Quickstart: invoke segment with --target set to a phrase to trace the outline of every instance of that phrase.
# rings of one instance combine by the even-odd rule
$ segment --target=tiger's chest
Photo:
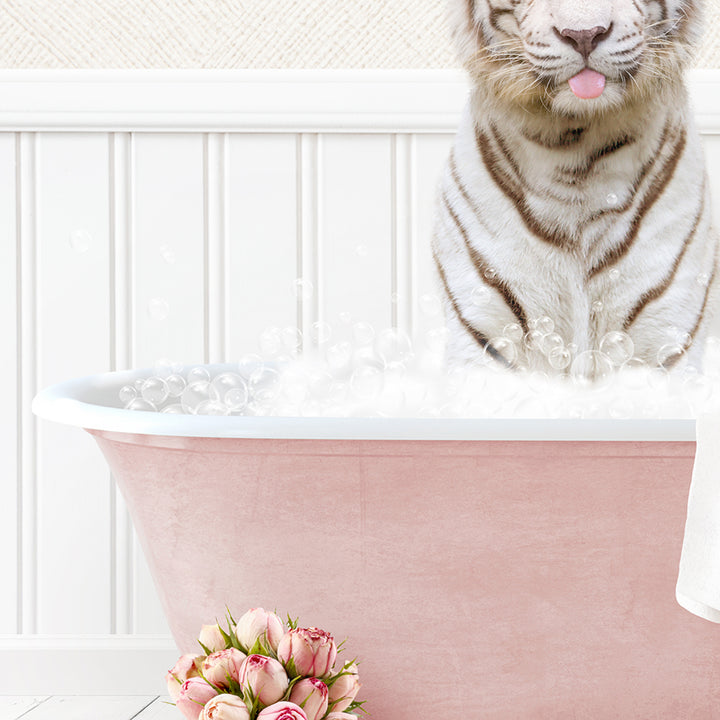
[[[445,286],[465,322],[488,339],[500,337],[510,320],[528,336],[540,318],[549,318],[557,341],[580,351],[598,348],[607,332],[622,331],[634,339],[634,344],[651,362],[660,347],[672,343],[673,307],[693,306],[702,300],[703,290],[695,281],[713,261],[710,244],[694,241],[696,236],[709,233],[703,202],[703,163],[699,145],[686,131],[682,119],[657,114],[632,127],[589,127],[571,123],[545,131],[526,126],[515,127],[467,113],[458,133],[443,184],[439,225],[434,250]],[[534,351],[521,341],[514,352],[521,359]],[[685,276],[684,290],[669,285]],[[480,294],[487,302],[475,303],[473,293]]]

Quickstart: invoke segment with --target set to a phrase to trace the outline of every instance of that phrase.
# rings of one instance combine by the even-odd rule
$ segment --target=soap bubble
[[[496,269],[492,268],[493,267],[489,267],[484,270],[483,275],[487,280],[492,282],[496,279],[498,274]]]
[[[619,201],[617,194],[613,193],[608,193],[606,197],[606,204],[611,207],[613,207],[617,205]]]
[[[283,334],[279,327],[271,326],[264,329],[261,333],[259,339],[259,344],[262,355],[266,358],[275,358],[283,352],[284,348]]]
[[[439,327],[428,330],[425,334],[425,346],[432,352],[441,352],[445,347],[448,335],[448,329],[444,326]]]
[[[609,271],[608,276],[611,280],[615,281],[619,279],[621,274],[619,269],[615,268],[614,268]]]
[[[296,326],[286,326],[280,332],[280,336],[282,348],[289,353],[294,356],[302,347],[302,333]]]
[[[141,389],[141,395],[143,399],[151,403],[155,406],[159,406],[167,399],[169,392],[166,381],[160,377],[153,376],[145,380]]]
[[[506,337],[502,336],[493,338],[489,341],[489,345],[493,348],[511,365],[516,362],[518,355],[517,347],[514,342]],[[486,346],[485,351],[484,350],[486,356],[495,359]]]
[[[567,347],[560,346],[552,348],[548,354],[548,361],[552,368],[559,370],[564,370],[572,363],[572,355]]]
[[[246,379],[259,367],[263,365],[263,361],[260,355],[255,353],[247,353],[240,357],[237,365],[239,373]]]
[[[592,313],[596,315],[602,312],[604,305],[602,301],[598,300],[597,300],[592,303],[591,307]]]
[[[204,381],[209,383],[210,379],[210,373],[206,367],[200,366],[194,366],[187,371],[186,377],[188,384],[199,381]]]
[[[630,390],[638,390],[644,388],[647,382],[646,376],[648,371],[648,366],[641,358],[631,357],[619,369],[620,376],[622,385]]]
[[[420,296],[419,301],[419,306],[420,312],[429,317],[436,317],[440,315],[442,310],[442,304],[440,299],[436,294],[427,293]]]
[[[125,406],[137,397],[137,390],[134,385],[123,385],[119,391],[118,396],[122,404]]]
[[[87,252],[92,242],[92,236],[85,230],[75,230],[70,233],[68,240],[70,246],[76,253],[81,254]]]
[[[230,414],[228,408],[223,404],[211,399],[207,399],[198,404],[195,409],[195,414],[200,415],[214,415],[221,416]]]
[[[315,321],[311,327],[311,338],[318,346],[329,342],[332,336],[332,328],[329,323],[322,321]]]
[[[523,339],[524,333],[522,327],[517,323],[509,323],[504,326],[503,329],[502,335],[508,339],[515,343],[521,343]]]
[[[664,345],[658,350],[657,359],[659,365],[665,368],[673,367],[677,367],[681,362],[687,358],[686,354],[685,347],[677,343],[670,343],[665,345]]]
[[[175,403],[164,406],[160,412],[164,414],[179,414],[183,415],[186,414],[185,410],[181,403]]]
[[[153,369],[155,376],[165,379],[176,371],[179,366],[171,360],[164,358],[160,358],[154,364]]]
[[[535,328],[530,330],[524,335],[523,340],[523,345],[529,350],[533,350],[539,346],[542,339],[545,335],[540,330]]]
[[[168,245],[166,244],[160,247],[160,253],[161,257],[166,263],[171,265],[176,263],[176,252]]]
[[[314,291],[314,287],[312,282],[303,278],[299,278],[294,281],[294,295],[299,300],[308,301],[313,297]]]
[[[491,296],[491,290],[485,284],[474,288],[471,292],[471,303],[476,306],[480,307],[489,303]]]
[[[577,356],[573,361],[571,367],[571,374],[576,384],[580,386],[598,388],[605,386],[612,379],[612,375],[614,368],[613,364],[609,357],[603,353],[595,351],[585,351]]]
[[[168,394],[172,397],[179,397],[187,385],[185,378],[179,374],[170,374],[165,380],[168,390]]]
[[[603,336],[598,347],[599,351],[607,355],[616,367],[621,366],[633,357],[634,349],[634,343],[627,333],[620,331],[610,331]]]
[[[248,385],[252,398],[257,402],[263,403],[272,401],[277,395],[279,391],[279,372],[273,368],[264,365],[255,369],[251,374],[248,381]]]
[[[125,409],[129,410],[138,411],[156,412],[157,410],[156,406],[152,403],[142,398],[136,398],[131,400],[125,405]]]
[[[354,342],[359,346],[365,346],[373,343],[375,336],[375,331],[371,323],[364,321],[359,321],[354,324],[352,333]]]
[[[376,350],[381,358],[388,364],[396,361],[403,362],[409,359],[412,354],[412,343],[408,335],[402,330],[398,328],[386,328],[379,333],[376,339]]]
[[[339,371],[349,366],[353,353],[353,349],[352,344],[348,341],[341,341],[328,347],[325,354],[327,364],[332,371]]]
[[[556,348],[564,347],[564,342],[562,338],[558,333],[550,332],[540,338],[539,345],[540,349],[546,356]]]
[[[207,380],[194,380],[187,385],[180,397],[181,404],[187,413],[195,414],[200,404],[210,399],[210,382]]]
[[[700,286],[705,287],[709,284],[710,276],[706,273],[701,273],[696,276],[696,281]]]
[[[159,321],[164,320],[168,317],[170,309],[168,301],[160,297],[156,297],[149,300],[147,306],[148,315],[154,320]]]
[[[334,380],[332,375],[323,367],[311,367],[308,378],[309,390],[311,396],[314,400],[322,402],[329,396]]]
[[[548,316],[543,316],[535,320],[534,328],[538,330],[545,335],[549,334],[553,332],[555,328],[555,324],[553,320]]]
[[[241,375],[231,372],[224,372],[213,378],[210,384],[209,395],[210,399],[216,402],[224,404],[233,411],[237,411],[246,406],[249,398],[249,392],[247,384]]]

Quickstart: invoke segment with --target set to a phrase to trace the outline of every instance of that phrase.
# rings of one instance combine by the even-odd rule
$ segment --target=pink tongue
[[[605,85],[605,76],[586,67],[584,70],[568,80],[570,88],[577,97],[583,99],[590,99],[599,97],[603,92]]]

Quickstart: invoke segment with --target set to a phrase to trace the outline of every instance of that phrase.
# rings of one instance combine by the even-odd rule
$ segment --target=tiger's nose
[[[597,46],[601,42],[609,35],[612,29],[612,22],[609,27],[598,26],[588,29],[582,29],[578,30],[566,28],[562,30],[554,29],[559,38],[569,44],[586,60],[590,54]]]

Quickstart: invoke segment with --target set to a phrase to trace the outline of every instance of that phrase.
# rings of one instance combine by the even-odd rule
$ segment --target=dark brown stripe
[[[478,250],[471,245],[468,233],[458,216],[452,208],[446,196],[443,194],[443,201],[446,209],[462,237],[473,264],[481,281],[499,292],[525,333],[529,332],[527,317],[517,298],[504,279],[498,277],[496,273]]]
[[[494,359],[502,364],[507,368],[512,369],[514,366],[504,358],[490,342],[486,336],[471,325],[463,315],[458,304],[456,297],[449,287],[448,281],[443,268],[436,254],[433,251],[433,257],[445,291],[450,301],[457,318],[465,329],[485,351]]]
[[[498,32],[505,33],[497,24],[499,17],[505,14],[513,14],[514,10],[512,9],[503,9],[491,8],[489,17],[490,25]]]
[[[600,272],[613,266],[630,250],[638,234],[645,216],[661,195],[672,178],[686,144],[686,134],[683,130],[670,156],[656,176],[642,200],[641,204],[631,222],[630,228],[624,239],[614,248],[605,255],[588,273],[588,279],[591,279]]]
[[[549,139],[545,139],[539,134],[530,134],[523,132],[523,136],[528,140],[547,149],[557,149],[569,147],[578,144],[581,140],[586,128],[572,128],[565,131],[555,138]]]
[[[692,345],[704,317],[706,311],[711,289],[713,285],[717,268],[717,248],[713,263],[713,271],[708,283],[702,305],[700,309],[694,326],[692,330],[689,334],[690,339],[683,347],[683,352],[686,352]],[[661,365],[665,369],[669,370],[677,363],[682,356],[682,352],[668,357]]]
[[[557,182],[575,184],[576,182],[586,180],[598,162],[609,155],[635,142],[634,138],[624,134],[623,136],[612,142],[596,150],[589,155],[581,165],[574,167],[563,167],[558,169],[556,178]]]
[[[558,248],[569,248],[570,240],[566,235],[559,233],[553,233],[542,226],[541,222],[533,215],[523,191],[518,184],[513,182],[506,172],[501,168],[501,164],[496,152],[492,149],[489,138],[480,128],[476,126],[476,143],[485,167],[493,181],[513,204],[527,229],[538,238]]]
[[[675,260],[671,269],[667,276],[660,284],[644,293],[638,302],[629,314],[623,324],[623,328],[626,332],[628,329],[648,304],[661,297],[671,285],[675,277],[682,260],[696,233],[705,208],[705,198],[703,189],[703,200],[691,230],[685,239],[681,249]]]

